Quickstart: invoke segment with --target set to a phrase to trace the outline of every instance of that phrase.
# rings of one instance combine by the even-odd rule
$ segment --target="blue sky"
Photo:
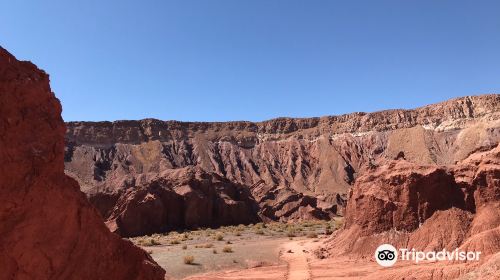
[[[411,1],[357,0],[335,1],[252,0],[108,1],[88,0],[84,1],[52,0],[42,1],[0,0],[0,44],[20,59],[32,61],[51,75],[52,88],[63,104],[64,120],[104,120],[153,118],[191,121],[262,120],[283,116],[304,117],[340,114],[356,111],[373,111],[391,108],[411,108],[459,96],[500,91],[500,1],[417,0]]]

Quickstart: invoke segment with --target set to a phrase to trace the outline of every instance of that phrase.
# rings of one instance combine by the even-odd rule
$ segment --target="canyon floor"
[[[455,271],[464,271],[465,263],[422,262],[418,264],[408,261],[400,261],[391,268],[380,267],[371,257],[357,257],[341,256],[326,258],[321,257],[321,249],[328,245],[332,237],[329,233],[334,232],[342,226],[343,218],[336,218],[331,221],[312,221],[297,223],[261,223],[249,225],[230,226],[213,229],[207,229],[159,234],[129,238],[132,242],[146,250],[160,266],[167,271],[166,279],[206,280],[243,279],[273,280],[360,279],[407,279],[405,275],[411,275],[410,279],[456,279]],[[482,265],[479,278],[474,276],[477,272],[462,275],[462,279],[496,279],[500,262],[500,254],[495,254],[477,264]],[[430,273],[443,275],[427,275]]]
[[[352,258],[347,256],[321,259],[313,253],[324,246],[327,239],[324,235],[317,238],[310,238],[303,236],[292,240],[281,238],[272,240],[255,239],[246,241],[250,246],[241,246],[235,245],[234,247],[244,251],[227,258],[211,257],[211,250],[206,250],[197,254],[204,260],[211,259],[209,266],[198,263],[194,265],[185,265],[173,259],[164,259],[165,255],[178,257],[183,254],[167,253],[159,248],[155,248],[152,255],[159,264],[167,270],[167,279],[177,279],[186,276],[184,280],[234,280],[239,279],[250,280],[348,280],[363,279],[367,280],[380,279],[499,279],[498,271],[500,264],[500,254],[495,255],[482,262],[483,266],[477,271],[467,274],[463,273],[465,263],[444,263],[426,261],[418,264],[408,261],[400,261],[392,267],[385,268],[380,266],[371,258]],[[449,275],[450,271],[462,271],[463,276]],[[226,259],[237,260],[235,264],[230,264]],[[266,248],[266,253],[262,252],[262,248]]]
[[[244,275],[237,276],[239,271],[244,272],[248,270],[262,272],[268,277],[273,276],[280,279],[308,279],[303,277],[307,273],[309,251],[300,249],[306,244],[317,245],[328,236],[324,233],[329,233],[340,226],[343,221],[339,218],[331,221],[313,221],[289,224],[277,223],[231,226],[214,229],[204,229],[181,232],[174,232],[131,238],[130,240],[150,253],[154,260],[167,271],[167,279],[202,279],[214,277],[223,277],[226,273],[238,279]],[[185,258],[194,257],[191,264],[185,264]],[[269,275],[270,270],[275,271]]]

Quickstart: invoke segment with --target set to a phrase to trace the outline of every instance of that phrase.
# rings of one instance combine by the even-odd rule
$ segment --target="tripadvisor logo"
[[[375,254],[375,259],[378,264],[382,266],[387,267],[393,266],[396,262],[397,261],[398,253],[395,247],[389,244],[382,244],[376,249]]]
[[[430,251],[426,252],[403,248],[398,250],[390,244],[382,244],[376,249],[374,257],[378,264],[385,267],[391,267],[396,263],[398,259],[406,261],[412,261],[417,264],[422,261],[451,261],[453,260],[458,261],[479,261],[481,252],[465,251],[458,249],[451,251],[444,249],[440,251]]]

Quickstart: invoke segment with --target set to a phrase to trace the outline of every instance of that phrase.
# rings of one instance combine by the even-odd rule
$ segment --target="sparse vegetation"
[[[315,232],[311,232],[307,234],[307,238],[317,238],[318,236]]]
[[[205,243],[207,244],[195,245],[195,248],[212,248],[214,245],[211,243]]]
[[[222,233],[218,232],[215,236],[215,240],[220,241],[222,241],[224,239],[224,235]]]
[[[157,240],[153,238],[148,238],[150,239],[142,239],[138,241],[138,244],[141,246],[152,246],[161,245],[161,243]]]
[[[194,264],[194,260],[195,260],[194,256],[190,255],[186,256],[184,256],[183,260],[184,264],[186,264],[190,265]]]
[[[201,271],[214,263],[229,266],[234,262],[242,265],[246,263],[248,258],[261,259],[261,241],[274,250],[281,244],[290,240],[310,240],[310,242],[321,242],[322,233],[330,234],[335,231],[337,227],[341,227],[343,222],[342,218],[335,218],[328,221],[310,221],[257,223],[252,225],[243,225],[225,226],[217,228],[199,228],[189,231],[171,231],[166,233],[130,238],[131,241],[145,248],[149,254],[154,253],[155,258],[161,257],[165,255],[177,259],[177,269],[185,271]],[[265,252],[265,258],[272,258],[271,253]],[[168,245],[163,247],[145,247],[157,245]]]
[[[338,229],[342,228],[342,227],[344,223],[344,218],[342,217],[337,217],[339,218],[335,218],[334,221],[335,229]]]
[[[170,240],[169,242],[171,245],[175,245],[180,244],[180,241],[177,239],[172,239],[174,240]]]

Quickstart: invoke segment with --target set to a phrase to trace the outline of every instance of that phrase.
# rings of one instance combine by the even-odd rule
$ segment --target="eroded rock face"
[[[419,165],[402,160],[394,160],[367,172],[357,180],[355,186],[351,191],[347,205],[345,221],[345,226],[349,227],[354,224],[358,225],[368,234],[374,234],[393,229],[400,231],[412,231],[429,218],[438,210],[445,210],[454,207],[461,209],[466,209],[464,194],[456,182],[452,173],[444,168],[430,165]]]
[[[65,126],[61,117],[61,106],[50,89],[48,75],[29,62],[19,62],[4,49],[0,48],[0,275],[0,279],[163,279],[165,272],[142,250],[123,240],[118,236],[109,232],[98,213],[87,200],[84,194],[80,192],[77,182],[64,174],[64,140]]]
[[[225,178],[235,185],[246,186],[258,207],[257,215],[262,220],[277,220],[284,221],[313,218],[320,219],[343,213],[347,193],[357,178],[364,174],[365,167],[377,162],[399,158],[418,165],[448,165],[461,161],[479,149],[489,149],[496,146],[500,139],[500,94],[464,97],[412,110],[392,110],[373,113],[357,113],[339,116],[303,119],[282,118],[258,123],[246,122],[201,123],[153,120],[104,122],[72,122],[67,124],[65,164],[66,173],[78,181],[83,191],[91,196],[99,193],[106,197],[126,194],[125,190],[146,187],[139,179],[143,177],[153,177],[169,170],[195,166],[207,172]],[[415,206],[422,212],[401,224],[400,228],[412,228],[435,211],[433,197],[428,197],[429,201],[420,201]],[[445,172],[447,180],[451,180],[449,172],[436,169],[428,179],[433,181]],[[439,182],[434,182],[429,192],[441,187]],[[408,195],[413,194],[414,186],[408,186]],[[101,211],[109,220],[115,218]],[[406,203],[415,203],[413,198]],[[405,214],[396,211],[396,216]],[[461,208],[470,206],[456,205]]]
[[[91,194],[90,200],[108,220],[108,226],[122,236],[132,236],[150,234],[159,231],[164,231],[181,228],[191,228],[254,223],[258,221],[257,206],[248,189],[244,186],[237,185],[215,174],[209,174],[197,167],[187,167],[178,169],[165,171],[160,174],[155,174],[150,178],[142,177],[138,187],[125,189],[123,193],[107,194],[101,193]]]
[[[462,276],[487,275],[499,275],[500,271],[500,192],[500,145],[490,150],[477,152],[455,165],[443,166],[418,165],[401,160],[380,163],[357,180],[348,198],[344,228],[331,238],[322,252],[329,256],[347,255],[371,259],[375,250],[380,244],[389,243],[398,248],[413,248],[424,251],[439,251],[443,249],[452,250],[459,248],[465,251],[482,252],[481,261],[462,264],[442,263],[427,267],[412,267],[395,271],[389,276],[380,277],[387,279],[394,277],[434,277],[431,279],[454,279]]]

